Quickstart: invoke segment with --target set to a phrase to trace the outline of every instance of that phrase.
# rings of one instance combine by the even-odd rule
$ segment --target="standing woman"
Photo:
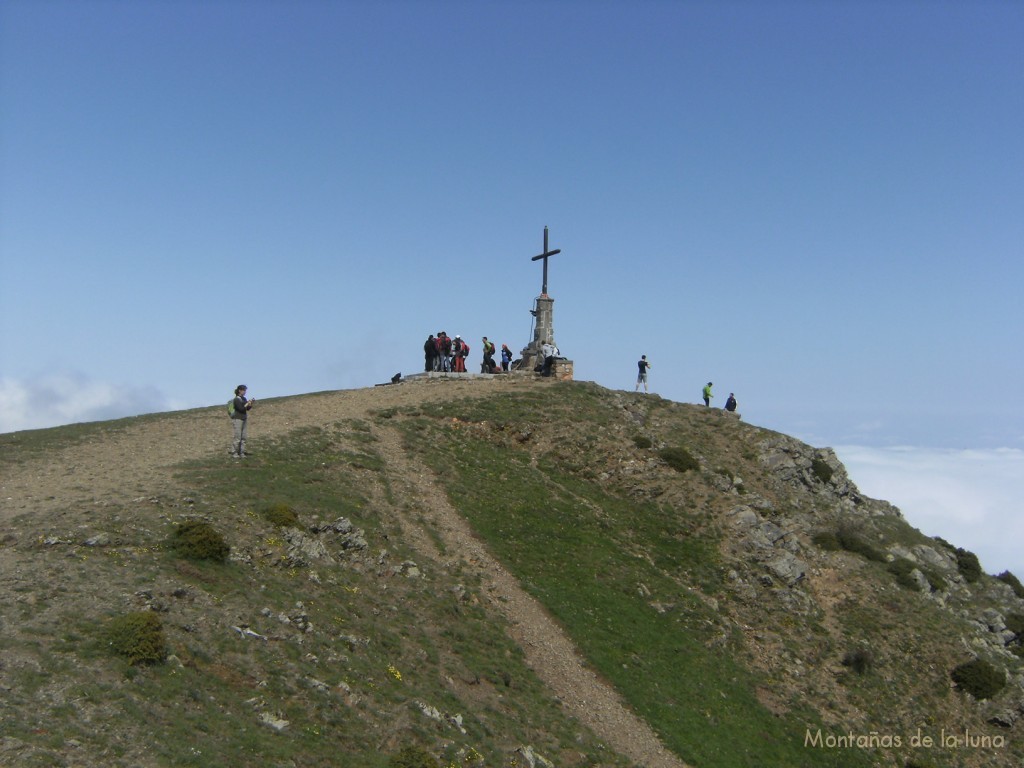
[[[247,400],[246,395],[247,389],[246,385],[239,385],[235,390],[235,395],[230,412],[233,428],[233,438],[231,455],[235,458],[241,458],[246,455],[244,450],[247,433],[247,419],[248,413],[255,404],[255,400]]]

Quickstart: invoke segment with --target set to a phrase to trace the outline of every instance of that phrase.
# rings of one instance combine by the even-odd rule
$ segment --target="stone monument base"
[[[574,380],[574,361],[564,358],[555,358],[552,366],[550,378],[553,378],[564,381],[570,381]],[[539,357],[524,357],[520,362],[519,366],[513,369],[512,373],[526,374],[537,376],[541,375],[534,370],[542,364],[543,360]]]
[[[556,358],[552,366],[551,377],[563,381],[572,381],[574,377],[574,364],[572,360],[561,358]]]

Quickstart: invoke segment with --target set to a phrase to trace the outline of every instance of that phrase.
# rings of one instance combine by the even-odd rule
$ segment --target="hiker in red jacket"
[[[459,335],[456,335],[453,344],[453,350],[455,355],[454,372],[466,372],[465,362],[465,358],[469,351],[468,345],[463,341]]]

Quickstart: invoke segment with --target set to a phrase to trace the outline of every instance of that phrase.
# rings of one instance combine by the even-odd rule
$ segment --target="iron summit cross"
[[[531,258],[534,262],[543,258],[543,278],[542,295],[546,297],[548,288],[548,258],[556,254],[560,253],[560,249],[549,250],[548,245],[548,227],[544,226],[544,252]]]

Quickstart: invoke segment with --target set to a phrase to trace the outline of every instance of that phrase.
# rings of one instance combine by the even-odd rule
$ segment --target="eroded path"
[[[419,463],[403,449],[400,436],[392,429],[375,431],[387,463],[391,483],[401,496],[412,501],[417,517],[421,517],[444,542],[447,551],[456,552],[480,577],[491,608],[502,613],[509,623],[512,636],[525,653],[527,662],[575,718],[601,736],[612,749],[646,768],[684,768],[685,764],[663,747],[654,731],[628,708],[614,690],[603,682],[586,666],[569,638],[545,610],[493,556],[476,537],[468,523],[451,505],[442,487],[436,482],[434,473]],[[402,525],[408,541],[430,549],[429,537],[412,515],[405,515]]]

